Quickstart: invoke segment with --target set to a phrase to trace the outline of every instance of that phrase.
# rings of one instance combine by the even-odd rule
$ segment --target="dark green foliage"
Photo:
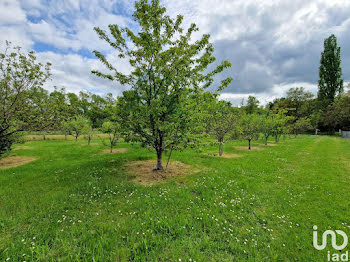
[[[245,108],[246,113],[249,114],[258,113],[259,107],[260,102],[259,101],[255,96],[249,96]]]
[[[338,97],[330,106],[329,106],[325,115],[325,124],[330,128],[334,130],[340,130],[338,129],[346,130],[350,130],[350,96],[344,96],[346,95]]]
[[[14,141],[13,135],[9,135],[11,136],[4,136],[0,137],[0,156],[7,152],[7,151],[11,150],[11,147]]]
[[[319,70],[319,80],[318,84],[319,88],[318,94],[318,98],[322,101],[327,105],[333,102],[336,95],[343,91],[343,84],[341,64],[340,48],[337,44],[337,38],[333,34],[324,41],[324,50],[321,55],[320,65]]]

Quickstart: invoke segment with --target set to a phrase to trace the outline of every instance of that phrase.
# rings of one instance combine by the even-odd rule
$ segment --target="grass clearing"
[[[206,144],[200,153],[195,149],[187,149],[182,152],[174,152],[170,165],[176,161],[189,165],[190,174],[174,178],[148,186],[135,184],[126,166],[139,161],[147,161],[153,166],[154,154],[139,145],[120,143],[120,148],[129,148],[124,154],[100,154],[106,148],[102,145],[91,147],[81,146],[87,142],[82,140],[77,142],[60,140],[34,141],[25,144],[33,149],[15,152],[20,156],[35,157],[36,161],[21,166],[0,170],[0,262],[8,258],[12,261],[151,261],[233,261],[326,261],[328,251],[334,252],[330,244],[323,251],[317,251],[312,244],[312,227],[317,224],[320,234],[327,229],[339,229],[350,235],[350,165],[350,141],[335,137],[301,136],[295,139],[288,139],[274,147],[266,147],[262,150],[249,152],[239,151],[240,158],[226,158],[212,157],[204,153],[217,152],[217,145]],[[236,141],[225,144],[224,154],[237,154],[237,147],[246,145],[246,141]]]

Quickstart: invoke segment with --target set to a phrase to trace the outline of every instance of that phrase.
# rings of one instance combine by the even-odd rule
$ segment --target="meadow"
[[[11,154],[35,158],[36,160],[21,166],[0,169],[0,261],[326,261],[327,251],[335,252],[330,245],[322,251],[315,250],[312,243],[313,226],[317,225],[320,233],[327,229],[339,229],[350,235],[350,189],[350,141],[337,137],[304,135],[296,138],[282,139],[276,146],[265,146],[262,141],[255,141],[252,146],[259,146],[260,150],[236,150],[241,146],[247,146],[247,141],[233,141],[225,144],[224,152],[236,157],[222,158],[215,156],[218,150],[217,145],[206,143],[199,149],[188,148],[181,152],[173,152],[171,161],[178,161],[191,166],[191,173],[149,185],[137,184],[126,165],[134,161],[155,159],[155,154],[137,144],[118,143],[117,147],[128,149],[114,154],[101,154],[107,148],[97,139],[89,147],[83,138],[77,142],[60,140],[32,141],[15,146]]]

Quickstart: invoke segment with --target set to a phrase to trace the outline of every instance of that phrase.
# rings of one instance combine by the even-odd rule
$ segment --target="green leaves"
[[[254,140],[258,139],[260,134],[261,128],[261,123],[262,119],[260,115],[254,114],[245,114],[240,118],[239,123],[239,128],[241,135],[242,138],[246,140]]]
[[[11,136],[20,131],[31,128],[44,120],[48,122],[52,119],[51,111],[46,111],[41,114],[37,114],[41,109],[45,107],[47,100],[38,99],[46,92],[42,88],[43,84],[50,78],[50,63],[44,64],[37,62],[34,51],[26,54],[22,53],[20,47],[12,47],[10,42],[6,41],[6,47],[4,53],[0,54],[0,129],[0,139],[7,139]]]
[[[319,76],[320,78],[318,84],[319,88],[318,97],[321,101],[325,101],[327,105],[334,101],[336,94],[343,92],[343,84],[341,64],[340,49],[337,45],[337,40],[334,34],[324,40],[324,50],[321,55],[320,65],[319,70]]]
[[[136,32],[126,27],[121,28],[117,25],[109,25],[109,34],[98,27],[94,29],[102,40],[106,41],[110,46],[114,48],[118,57],[127,59],[132,69],[128,74],[123,74],[109,62],[101,52],[94,51],[95,56],[111,71],[110,75],[95,70],[91,72],[95,75],[115,81],[132,89],[123,93],[123,97],[119,99],[120,116],[128,126],[129,135],[140,140],[144,145],[156,149],[158,157],[166,149],[174,146],[185,141],[191,127],[190,114],[187,109],[189,99],[192,95],[201,93],[204,89],[210,87],[214,81],[213,77],[232,65],[228,61],[224,61],[208,73],[206,68],[216,60],[213,55],[214,49],[209,40],[211,35],[204,35],[198,40],[194,42],[191,40],[192,34],[199,30],[194,23],[185,31],[180,27],[184,17],[180,15],[173,19],[166,15],[166,9],[160,5],[158,0],[142,0],[136,2],[133,16],[140,29]],[[233,78],[223,79],[218,90],[222,90],[229,85]]]

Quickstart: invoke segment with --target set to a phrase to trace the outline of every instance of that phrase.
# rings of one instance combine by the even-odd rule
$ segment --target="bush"
[[[0,138],[0,157],[8,151],[12,150],[11,149],[11,147],[14,142],[14,137],[12,136],[5,136]]]

